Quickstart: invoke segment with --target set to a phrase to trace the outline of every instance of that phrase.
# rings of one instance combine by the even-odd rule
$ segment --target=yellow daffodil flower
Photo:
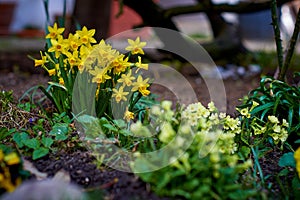
[[[115,97],[116,102],[118,103],[122,100],[126,101],[127,100],[126,95],[130,94],[128,93],[130,92],[126,92],[122,91],[124,90],[124,88],[122,85],[118,90],[114,88],[113,91],[112,97]]]
[[[129,46],[126,47],[125,50],[130,51],[133,55],[136,54],[144,54],[144,52],[142,48],[146,45],[146,42],[142,42],[140,41],[140,37],[137,37],[135,41],[130,39],[128,39]]]
[[[122,119],[124,119],[128,122],[133,119],[134,119],[134,113],[130,111],[128,111],[128,108],[127,108],[124,114],[124,118]]]
[[[79,37],[79,40],[82,42],[80,43],[87,45],[85,46],[90,46],[91,43],[95,43],[97,42],[93,37],[95,33],[95,29],[88,30],[85,25],[82,29],[83,30],[77,30],[76,33]]]
[[[61,38],[57,40],[51,39],[51,42],[52,46],[47,50],[50,52],[55,52],[55,57],[58,58],[59,58],[60,55],[65,53],[66,49],[66,46],[62,38]]]
[[[78,35],[74,35],[70,33],[68,37],[67,42],[69,46],[69,49],[73,51],[77,51],[81,44],[81,40],[80,42]]]
[[[52,76],[56,74],[56,69],[49,69],[51,70],[47,70],[49,74],[49,76]]]
[[[138,90],[143,96],[146,96],[150,94],[150,91],[146,89],[149,87],[149,83],[148,82],[149,78],[148,78],[144,80],[143,79],[141,75],[139,75],[136,82],[132,83],[133,87],[132,87],[131,91],[133,91],[133,92]]]
[[[64,85],[64,80],[61,76],[59,79],[59,83],[60,85]]]
[[[134,78],[136,77],[132,76],[132,70],[128,70],[130,71],[126,74],[122,74],[121,76],[122,77],[118,79],[117,82],[122,83],[123,83],[123,86],[130,86],[132,85],[132,81],[136,79]]]
[[[65,28],[59,28],[57,27],[57,23],[54,23],[53,27],[49,26],[48,25],[48,30],[49,32],[46,36],[47,39],[57,39],[59,36],[60,35],[64,32]]]
[[[112,63],[114,72],[114,74],[118,74],[122,72],[126,72],[125,71],[127,68],[128,66],[129,68],[130,64],[128,61],[128,57],[124,59],[125,56],[123,55],[118,56]]]
[[[43,55],[41,51],[40,50],[41,59],[37,60],[39,59],[35,59],[34,61],[34,65],[35,67],[40,66],[44,66],[46,62],[47,63],[48,62],[47,57]]]
[[[70,65],[72,67],[76,65],[77,66],[80,62],[80,60],[78,56],[78,51],[74,51],[73,53],[67,52],[67,54],[66,54],[68,58],[68,60],[67,58],[68,62]]]
[[[138,56],[138,62],[135,63],[135,65],[138,69],[136,70],[136,74],[140,68],[141,69],[149,70],[148,69],[148,64],[145,64],[141,63],[141,58],[142,57]]]
[[[95,77],[92,78],[92,82],[98,83],[99,84],[104,83],[107,79],[111,79],[112,78],[108,75],[107,74],[107,68],[96,68],[93,70],[88,71],[91,72],[89,73]]]

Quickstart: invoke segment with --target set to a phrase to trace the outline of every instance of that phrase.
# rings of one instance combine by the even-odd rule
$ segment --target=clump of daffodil
[[[65,38],[63,34],[65,29],[58,26],[55,22],[53,26],[48,26],[48,32],[46,36],[47,42],[47,47],[45,52],[41,52],[41,58],[34,60],[34,67],[40,66],[47,71],[52,80],[49,84],[52,85],[49,91],[59,112],[66,112],[71,113],[72,97],[73,86],[78,72],[82,74],[86,73],[89,77],[88,83],[92,84],[96,84],[96,89],[95,96],[97,117],[107,116],[112,117],[111,109],[111,101],[121,105],[125,104],[131,104],[122,106],[122,111],[127,121],[134,118],[132,101],[136,103],[138,99],[133,99],[134,97],[141,98],[141,96],[147,96],[150,94],[149,85],[150,87],[149,78],[142,78],[142,70],[148,70],[148,64],[142,62],[143,48],[147,44],[138,37],[134,40],[128,38],[128,46],[124,49],[131,52],[127,55],[121,53],[103,40],[97,42],[94,37],[95,31],[94,29],[89,30],[85,25],[81,30],[77,30],[75,33],[71,33]],[[136,95],[138,93],[141,95]]]

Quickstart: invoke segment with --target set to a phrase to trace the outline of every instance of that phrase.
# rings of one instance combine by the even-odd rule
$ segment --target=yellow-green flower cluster
[[[218,113],[218,111],[213,102],[208,103],[208,108],[204,107],[200,102],[192,104],[188,105],[186,109],[182,111],[182,118],[188,122],[193,127],[199,130],[204,131],[210,131],[214,130],[220,126],[218,125],[223,125],[223,130],[227,133],[232,133],[237,134],[241,132],[240,125],[240,121],[229,116],[224,113]]]
[[[21,178],[19,177],[18,176],[16,180],[12,180],[12,175],[10,169],[13,166],[19,165],[21,161],[18,155],[14,152],[13,152],[6,154],[0,149],[0,189],[4,189],[5,191],[10,192],[14,191],[17,186],[21,183]]]
[[[175,112],[171,110],[172,103],[169,101],[163,101],[160,106],[153,106],[150,111],[154,119],[151,129],[143,127],[141,123],[133,124],[131,130],[135,134],[142,132],[147,133],[155,131],[158,132],[158,138],[165,146],[173,140],[175,145],[173,150],[178,153],[175,155],[183,155],[178,158],[170,157],[169,160],[172,166],[188,173],[191,169],[191,164],[190,155],[197,152],[199,161],[208,157],[210,161],[210,166],[212,166],[213,174],[215,178],[219,178],[221,168],[225,166],[234,167],[239,166],[240,170],[246,169],[250,167],[252,163],[248,161],[242,165],[238,165],[239,156],[235,153],[237,149],[237,145],[234,140],[235,136],[240,133],[240,124],[238,119],[231,118],[224,113],[217,114],[219,113],[213,102],[209,103],[207,108],[203,106],[200,102],[188,105],[184,110],[181,110],[181,117],[178,117]],[[181,147],[189,142],[188,140],[193,140],[193,142],[185,153],[181,148]]]
[[[280,141],[281,143],[285,142],[288,136],[288,132],[287,129],[289,126],[289,125],[285,119],[283,119],[281,124],[276,116],[268,116],[269,123],[272,125],[270,125],[271,129],[269,134],[273,139],[275,144],[278,144]]]

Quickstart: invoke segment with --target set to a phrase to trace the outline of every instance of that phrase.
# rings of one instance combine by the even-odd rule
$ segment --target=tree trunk
[[[96,38],[98,42],[99,40],[107,38],[109,29],[111,10],[111,1],[113,0],[76,0],[74,12],[75,23],[79,23],[82,27],[85,26],[89,29],[96,29],[96,31],[95,38]]]

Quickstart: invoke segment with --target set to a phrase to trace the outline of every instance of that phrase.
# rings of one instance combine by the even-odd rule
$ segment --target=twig
[[[278,23],[277,8],[277,4],[276,0],[272,0],[271,5],[272,23],[275,37],[277,52],[278,64],[280,72],[281,71],[283,64],[283,53],[282,42],[280,34],[279,24]]]
[[[295,48],[299,33],[300,27],[300,8],[299,8],[295,24],[293,34],[289,42],[289,46],[288,51],[286,55],[285,60],[283,67],[279,69],[279,74],[278,79],[282,81],[284,81],[287,70],[290,64],[291,59],[293,55]]]

